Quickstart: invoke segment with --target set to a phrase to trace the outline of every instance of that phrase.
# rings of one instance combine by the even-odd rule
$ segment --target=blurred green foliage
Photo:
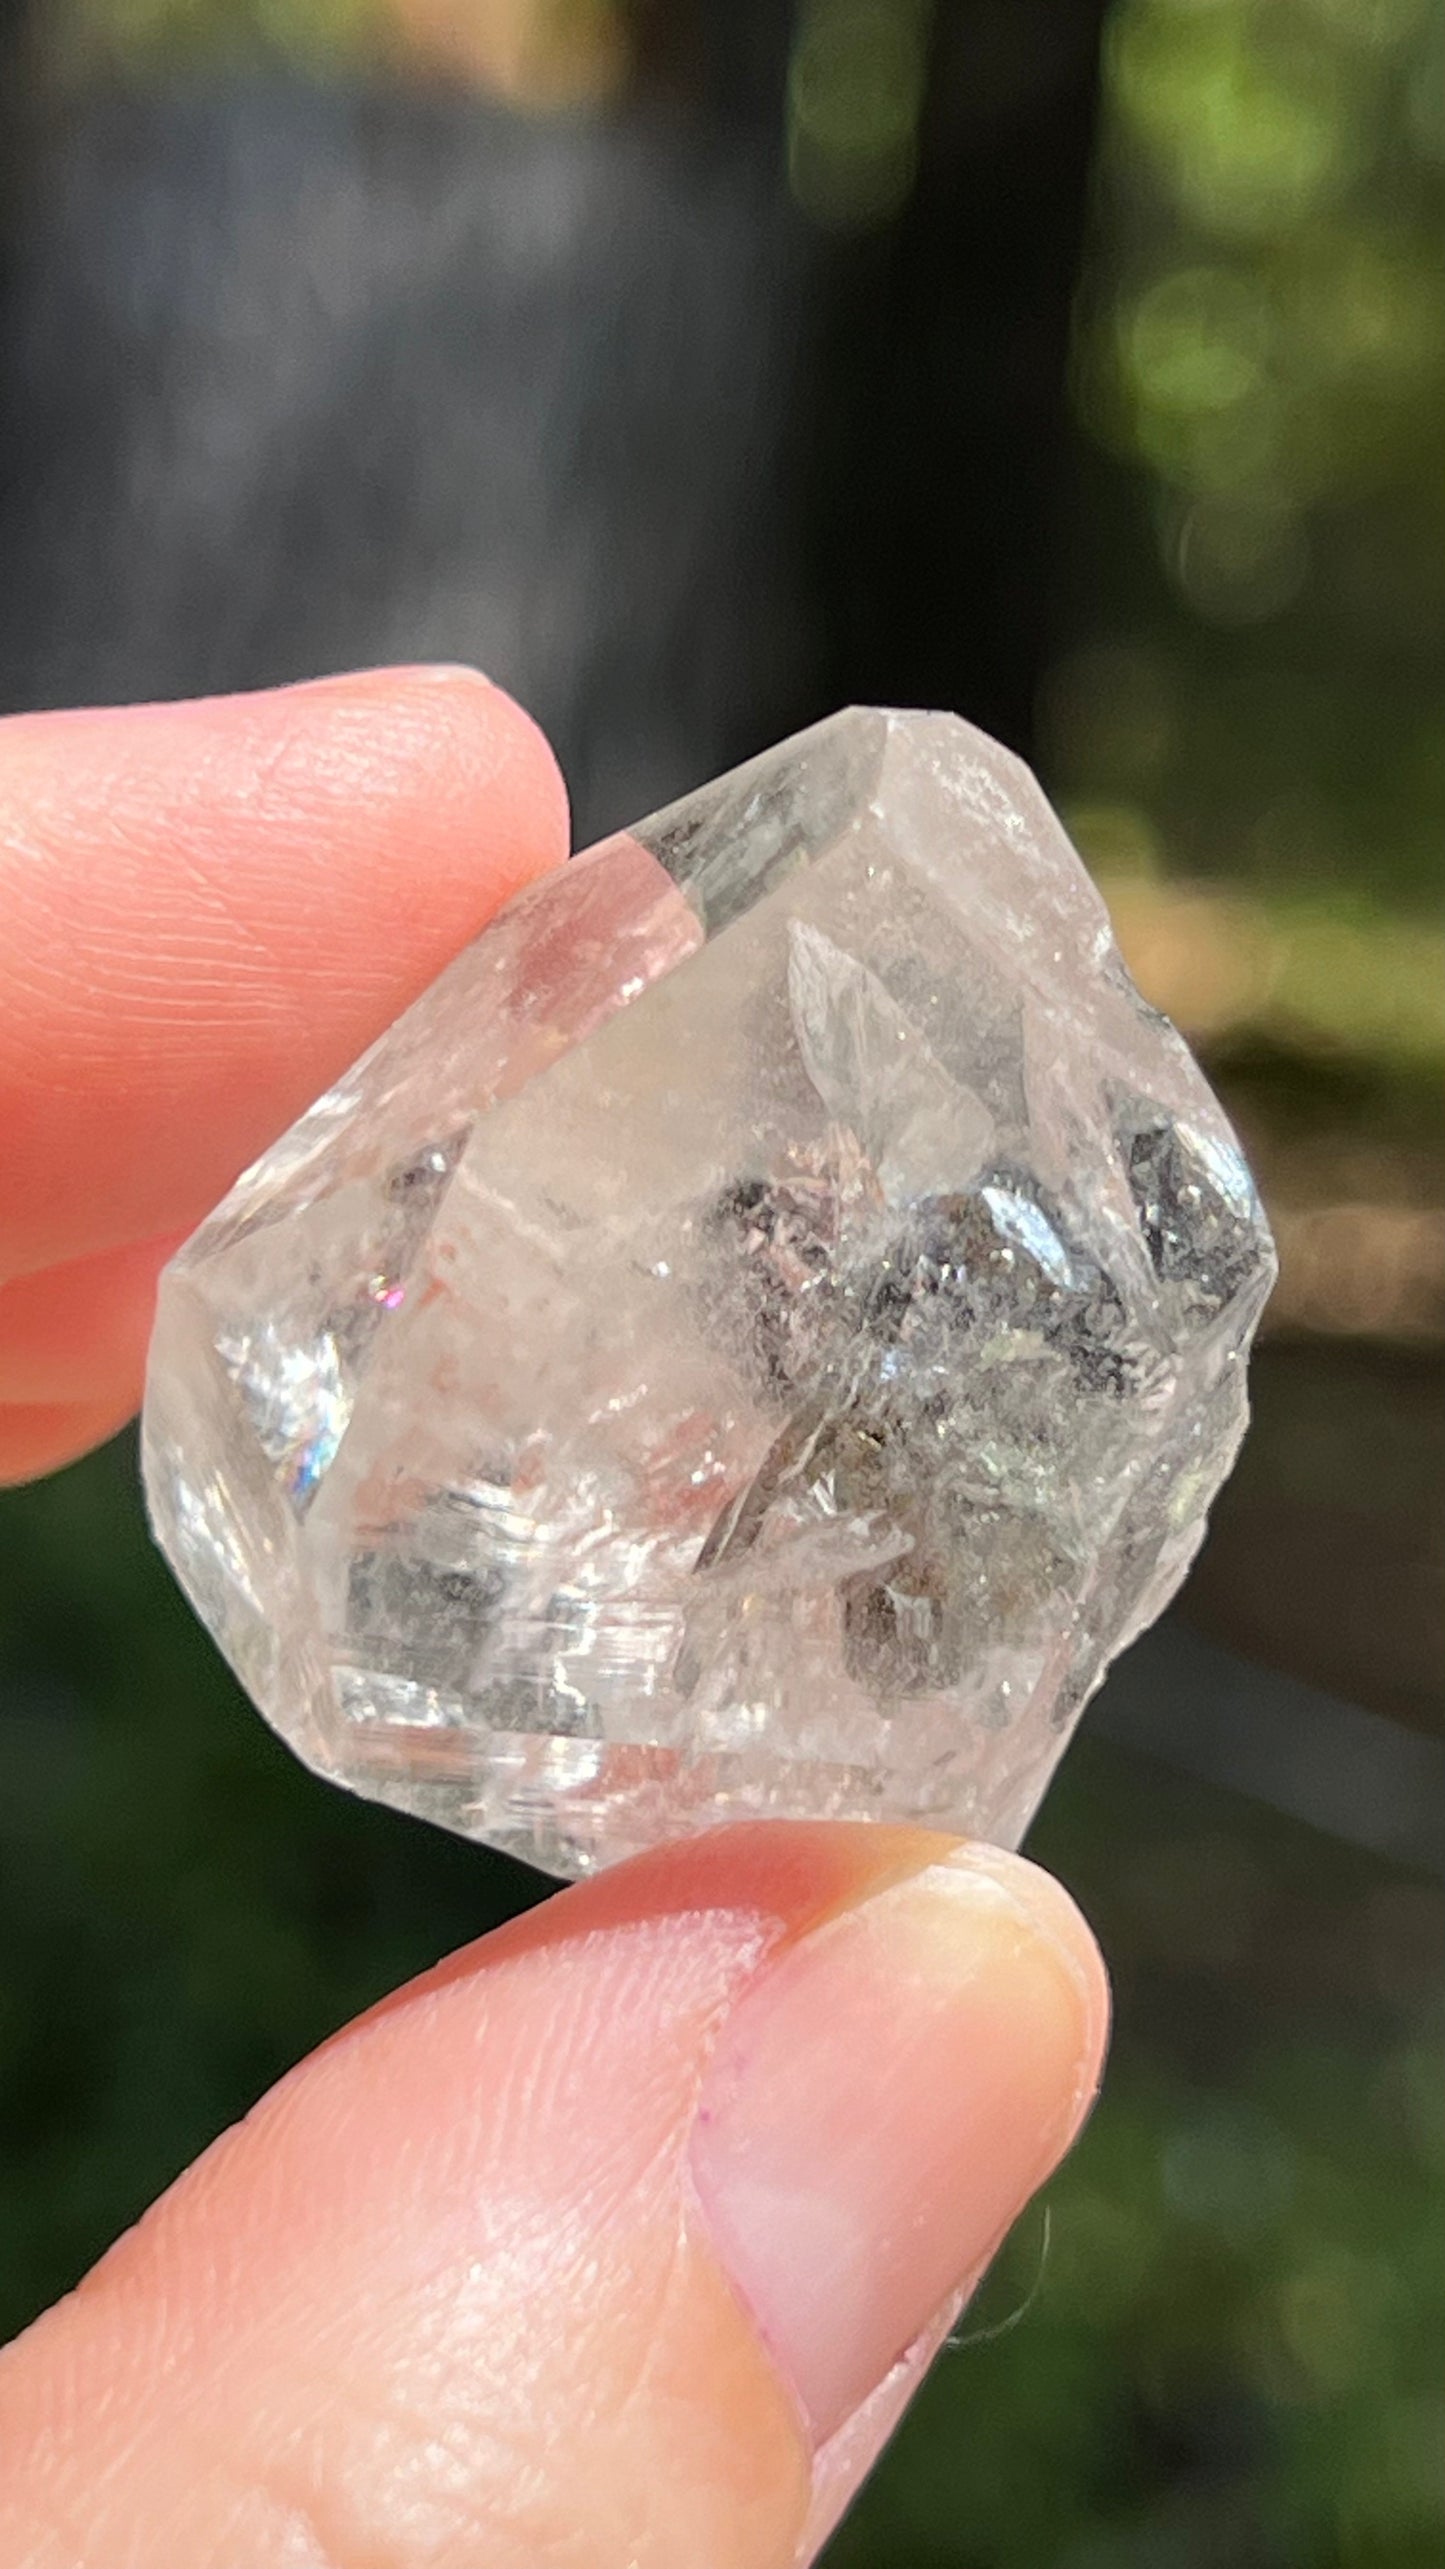
[[[1131,811],[1165,868],[1340,901],[1335,984],[1355,976],[1347,930],[1391,906],[1405,924],[1445,913],[1445,477],[1439,468],[1445,395],[1445,16],[1433,0],[1119,0],[1108,30],[1094,256],[1080,307],[1075,389],[1081,418],[1104,458],[1088,479],[1079,554],[1085,634],[1051,691],[1053,773],[1075,798]]]
[[[786,111],[789,176],[795,198],[806,213],[824,225],[850,228],[883,222],[906,202],[915,173],[920,122],[926,97],[935,0],[801,0],[791,60]]]

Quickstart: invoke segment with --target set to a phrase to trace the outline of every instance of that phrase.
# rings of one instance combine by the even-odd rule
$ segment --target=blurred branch
[[[1036,699],[1050,644],[1070,443],[1067,418],[1068,349],[1095,129],[1100,34],[1106,0],[976,0],[968,7],[941,5],[933,16],[927,92],[912,128],[913,66],[925,13],[892,14],[890,115],[858,118],[842,57],[809,100],[836,144],[828,185],[859,188],[856,226],[838,251],[832,356],[813,483],[825,493],[814,534],[825,617],[835,641],[831,698],[956,706],[1026,755],[1032,748]],[[914,182],[894,220],[862,221],[872,187],[887,214],[888,188],[911,159]],[[826,38],[832,13],[814,8],[800,20],[804,40]],[[802,177],[794,90],[794,182]],[[821,186],[823,174],[811,163],[807,188]],[[857,153],[835,155],[849,134]]]
[[[1445,1744],[1360,1707],[1258,1666],[1203,1639],[1171,1616],[1137,1642],[1112,1671],[1089,1721],[1112,1740],[1267,1803],[1288,1816],[1369,1851],[1445,1878]]]

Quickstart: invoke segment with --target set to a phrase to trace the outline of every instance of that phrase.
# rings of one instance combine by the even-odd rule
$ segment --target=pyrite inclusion
[[[143,1448],[154,1528],[183,1586],[266,1716],[322,1774],[572,1874],[662,1837],[742,1814],[910,1817],[1017,1841],[1104,1666],[1175,1591],[1244,1428],[1246,1348],[1274,1273],[1270,1239],[1239,1147],[1181,1039],[1133,990],[1098,897],[1027,769],[957,717],[853,711],[822,724],[524,891],[332,1091],[244,1176],[166,1270],[152,1352]]]

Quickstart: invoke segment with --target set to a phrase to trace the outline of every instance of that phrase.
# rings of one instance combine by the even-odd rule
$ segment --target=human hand
[[[1078,2129],[1097,2078],[1107,2014],[1101,1962],[1066,1894],[1022,1860],[912,1830],[775,1823],[719,1831],[616,1868],[461,1952],[329,2041],[216,2144],[70,2298],[0,2356],[0,2569],[734,2569],[788,2569],[811,2557],[875,2455],[1002,2234]],[[403,1007],[515,887],[565,854],[565,797],[542,740],[508,700],[465,671],[402,671],[198,706],[17,718],[0,732],[0,1479],[50,1468],[109,1432],[135,1407],[158,1265],[240,1169]]]

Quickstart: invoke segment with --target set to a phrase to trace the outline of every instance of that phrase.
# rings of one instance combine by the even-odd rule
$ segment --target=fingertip
[[[570,811],[566,784],[553,749],[536,719],[508,691],[469,663],[434,662],[382,667],[306,682],[281,693],[331,722],[347,704],[356,704],[369,731],[378,724],[390,737],[372,739],[400,769],[414,765],[434,778],[439,799],[457,797],[463,823],[474,842],[482,796],[494,824],[515,819],[516,829],[500,827],[488,850],[495,907],[521,885],[565,860],[570,844]]]
[[[911,1826],[778,1819],[727,1825],[663,1843],[566,1888],[483,1939],[450,1954],[425,1974],[385,1997],[332,2040],[343,2043],[381,2019],[430,1999],[434,1992],[517,1959],[631,1929],[678,1922],[700,1943],[711,1936],[745,1940],[758,1960],[806,1933],[821,1921],[947,1854],[955,1840]]]
[[[0,953],[0,1118],[8,1137],[0,1200],[0,1272],[13,1277],[193,1225],[249,1161],[315,1099],[524,884],[567,856],[567,797],[554,756],[532,718],[477,671],[450,665],[362,671],[272,691],[199,701],[16,717],[0,724],[0,902],[9,930]]]
[[[133,1244],[0,1285],[0,1406],[58,1404],[74,1410],[97,1409],[125,1413],[139,1405],[160,1269],[181,1241],[176,1236]]]
[[[134,1402],[122,1396],[118,1401],[82,1403],[16,1404],[0,1406],[0,1489],[21,1486],[77,1460],[119,1432],[133,1414]]]

